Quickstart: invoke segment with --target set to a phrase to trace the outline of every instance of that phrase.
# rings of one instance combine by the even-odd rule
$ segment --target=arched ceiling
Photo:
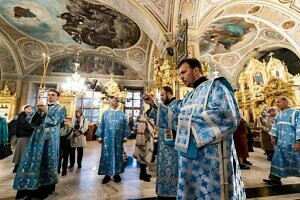
[[[251,0],[239,1],[217,0],[206,0],[202,2],[203,9],[206,9],[206,14],[196,15],[191,14],[190,21],[194,28],[191,32],[192,37],[196,37],[198,39],[194,42],[199,44],[200,56],[206,60],[208,60],[219,69],[223,75],[227,77],[230,81],[236,85],[240,72],[244,70],[243,65],[248,62],[250,57],[257,57],[267,50],[286,48],[292,51],[299,57],[300,53],[300,5],[294,1],[278,0],[269,1]],[[188,1],[192,3],[197,1]],[[292,66],[300,68],[300,66]],[[209,5],[204,7],[203,5]]]
[[[188,33],[188,51],[191,56],[207,60],[235,85],[240,73],[250,57],[263,55],[265,51],[286,48],[299,57],[300,53],[300,4],[292,0],[245,0],[241,1],[229,0],[112,0],[64,0],[60,1],[42,0],[0,0],[0,24],[1,28],[0,45],[4,47],[0,52],[2,57],[7,54],[10,61],[4,61],[0,59],[3,75],[12,74],[6,63],[13,61],[12,67],[21,76],[31,76],[38,73],[43,61],[41,55],[44,51],[51,56],[52,66],[49,70],[50,75],[63,75],[67,70],[60,69],[61,63],[70,63],[63,67],[69,68],[79,45],[82,62],[90,63],[94,70],[82,71],[85,76],[102,77],[108,76],[108,71],[121,79],[140,80],[139,84],[147,82],[151,76],[152,56],[164,56],[166,47],[172,46],[181,20],[187,19],[189,24]],[[106,60],[102,63],[111,63],[115,70],[101,70],[98,60]],[[119,69],[132,72],[131,76],[123,72],[116,72],[115,69]],[[94,23],[98,20],[102,23]],[[131,77],[135,73],[139,75]]]
[[[36,39],[49,43],[53,43],[66,45],[79,44],[84,48],[96,48],[102,46],[106,46],[112,48],[117,48],[122,49],[130,47],[137,43],[140,37],[140,30],[136,23],[124,15],[116,11],[105,5],[91,3],[84,0],[70,1],[63,1],[3,1],[0,6],[0,11],[7,22],[27,35]]]

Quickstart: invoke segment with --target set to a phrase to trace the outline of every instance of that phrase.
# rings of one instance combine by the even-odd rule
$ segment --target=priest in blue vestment
[[[58,172],[57,172],[59,148],[60,126],[66,116],[66,112],[65,108],[59,105],[58,100],[60,96],[59,92],[55,90],[50,90],[48,93],[48,105],[44,105],[43,102],[38,102],[36,111],[33,112],[33,116],[31,122],[34,127],[34,131],[30,138],[20,163],[14,180],[13,187],[14,189],[18,190],[16,199],[21,199],[25,198],[29,199],[33,198],[44,199],[55,190],[55,185],[58,181]]]
[[[226,79],[221,77],[210,80],[207,80],[203,75],[200,62],[196,59],[184,59],[177,65],[180,77],[184,84],[189,87],[193,87],[193,90],[186,95],[180,103],[170,108],[162,104],[155,103],[154,99],[148,94],[145,95],[145,102],[157,107],[158,122],[158,126],[162,128],[169,128],[176,127],[175,149],[179,151],[179,170],[177,190],[177,199],[221,199],[242,200],[246,199],[245,192],[232,135],[236,129],[240,120],[239,112],[232,88]],[[170,114],[174,120],[168,120]]]
[[[289,107],[289,103],[287,98],[283,96],[279,96],[275,101],[277,107],[280,111],[277,116],[269,134],[275,138],[275,146],[274,153],[272,158],[269,179],[263,179],[263,181],[271,185],[282,185],[281,178],[285,178],[291,176],[300,177],[300,152],[299,148],[300,144],[300,109],[294,109]]]
[[[123,161],[123,143],[130,134],[130,127],[129,127],[126,115],[120,110],[118,109],[119,103],[118,98],[114,97],[110,101],[110,109],[104,112],[101,121],[97,130],[95,134],[99,137],[98,139],[99,143],[102,143],[100,163],[99,166],[98,175],[105,175],[102,183],[105,184],[111,180],[111,176],[113,176],[115,182],[120,182],[121,178],[119,174],[123,173],[125,168]]]
[[[159,198],[164,197],[176,197],[177,193],[178,175],[178,152],[174,148],[174,144],[176,133],[176,126],[168,129],[160,128],[158,136],[157,163],[156,189],[156,193]],[[176,99],[173,95],[173,90],[169,86],[165,86],[160,89],[160,93],[161,101],[172,110],[173,106],[175,107],[180,101],[176,100]],[[155,109],[153,112],[150,112],[150,116],[159,120],[156,115]],[[172,114],[170,111],[167,116],[169,117],[169,121],[173,120],[172,119]]]

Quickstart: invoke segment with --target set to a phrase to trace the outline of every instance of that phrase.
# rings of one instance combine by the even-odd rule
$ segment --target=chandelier
[[[123,102],[125,100],[127,93],[126,89],[122,90],[120,90],[120,89],[117,82],[115,80],[114,82],[113,76],[111,76],[109,81],[104,84],[105,87],[107,92],[107,96],[113,96],[118,98]]]
[[[66,93],[68,93],[76,95],[83,95],[87,88],[85,84],[85,78],[82,78],[78,72],[78,68],[80,67],[79,56],[79,50],[77,50],[76,56],[76,60],[74,63],[74,73],[70,76],[72,77],[68,77],[66,81],[62,86],[63,91]]]

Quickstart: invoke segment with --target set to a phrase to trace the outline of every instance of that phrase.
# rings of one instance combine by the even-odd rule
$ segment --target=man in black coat
[[[15,166],[13,172],[15,173],[17,170],[19,163],[21,160],[23,153],[25,150],[26,146],[33,131],[33,128],[29,122],[29,117],[32,112],[32,106],[30,105],[25,105],[22,110],[24,110],[22,112],[18,114],[18,116],[16,124],[17,129],[16,130],[16,134],[17,140],[16,149],[14,155],[13,161],[15,164]]]

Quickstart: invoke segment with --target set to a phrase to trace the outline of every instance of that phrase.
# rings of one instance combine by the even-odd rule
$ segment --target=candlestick
[[[45,85],[46,80],[46,76],[47,68],[49,64],[50,59],[50,55],[49,57],[48,55],[46,59],[46,55],[45,53],[41,54],[43,55],[43,73],[41,78],[40,85],[38,93],[38,96],[39,100],[45,100],[44,97],[45,99],[45,94],[47,93]]]

